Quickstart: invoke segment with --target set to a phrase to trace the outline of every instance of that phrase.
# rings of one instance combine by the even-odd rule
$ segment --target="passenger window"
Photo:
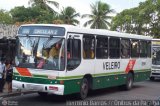
[[[119,58],[120,56],[120,39],[118,38],[110,38],[109,41],[109,54],[110,58]]]
[[[102,36],[97,36],[96,39],[97,39],[96,52],[96,57],[97,59],[108,58],[108,37]]]
[[[72,70],[76,68],[80,65],[81,59],[81,41],[78,39],[68,39],[67,44],[67,68],[68,70]]]
[[[137,40],[132,40],[131,47],[131,57],[139,57],[139,41]]]
[[[140,41],[140,57],[147,57],[147,41]]]
[[[86,59],[94,59],[95,57],[95,39],[93,35],[84,35],[83,40],[83,58]]]
[[[151,41],[148,41],[147,44],[147,57],[151,57]]]
[[[121,39],[121,58],[129,58],[130,56],[130,40],[128,39]]]

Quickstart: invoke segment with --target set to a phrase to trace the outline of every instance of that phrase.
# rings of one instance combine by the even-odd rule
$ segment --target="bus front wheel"
[[[84,99],[87,97],[89,89],[89,86],[87,78],[83,78],[81,84],[80,89],[80,93],[79,91],[78,97],[83,100]]]

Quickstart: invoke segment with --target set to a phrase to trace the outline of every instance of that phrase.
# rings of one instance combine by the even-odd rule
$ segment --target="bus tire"
[[[150,77],[150,80],[153,81],[155,80],[155,77]]]
[[[126,83],[124,87],[125,90],[130,90],[133,86],[133,82],[134,78],[132,73],[130,72],[127,74]]]
[[[87,97],[89,89],[89,83],[87,79],[88,78],[83,78],[80,86],[80,91],[78,95],[78,98],[83,100]]]
[[[41,97],[45,97],[49,94],[46,92],[38,92],[38,93]]]

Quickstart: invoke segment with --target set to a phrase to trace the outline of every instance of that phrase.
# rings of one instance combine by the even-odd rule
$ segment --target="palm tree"
[[[53,5],[57,8],[59,8],[59,3],[55,1],[47,0],[29,0],[28,4],[31,4],[33,6],[38,6],[43,9],[47,10],[52,11],[55,13],[57,13],[47,4],[52,4]]]
[[[96,29],[107,29],[109,28],[111,24],[110,25],[109,19],[110,21],[112,17],[110,16],[108,16],[108,14],[116,12],[112,9],[110,9],[110,6],[106,3],[104,3],[100,1],[99,1],[94,4],[90,5],[91,9],[91,14],[86,14],[82,15],[82,18],[86,18],[87,17],[91,19],[84,23],[84,26],[91,25],[90,27]]]
[[[64,24],[69,24],[74,25],[79,24],[79,21],[75,18],[80,17],[80,14],[76,12],[77,11],[73,8],[69,6],[65,8],[64,7],[60,14],[60,16],[59,16],[62,21],[63,19]]]

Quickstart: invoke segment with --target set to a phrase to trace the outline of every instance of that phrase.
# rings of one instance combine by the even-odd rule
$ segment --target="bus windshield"
[[[160,65],[160,46],[158,47],[153,47],[153,53],[152,64],[155,65]]]
[[[16,64],[18,67],[33,68],[41,69],[54,70],[64,70],[65,63],[64,59],[64,40],[63,38],[59,38],[43,37],[35,37],[25,36],[27,37],[22,36],[17,38],[17,51],[15,59],[16,60]]]

